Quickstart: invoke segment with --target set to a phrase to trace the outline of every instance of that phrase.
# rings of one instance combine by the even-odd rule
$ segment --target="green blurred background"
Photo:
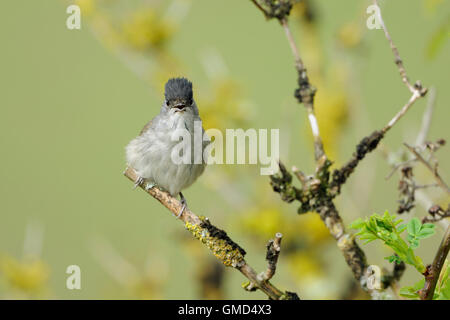
[[[84,0],[76,2],[48,0],[32,1],[2,0],[0,4],[0,107],[0,147],[2,151],[0,173],[0,298],[124,299],[133,298],[190,299],[213,298],[249,299],[264,298],[264,294],[246,292],[240,287],[245,278],[237,271],[223,269],[165,208],[140,190],[132,190],[132,183],[121,175],[125,168],[124,148],[148,120],[159,112],[164,82],[171,76],[186,76],[193,81],[195,94],[206,128],[280,128],[282,160],[290,167],[294,165],[307,172],[313,171],[312,144],[304,108],[298,105],[293,97],[296,81],[292,55],[282,29],[276,21],[267,22],[249,1],[230,0],[154,1]],[[318,88],[317,111],[326,147],[338,165],[349,157],[360,138],[387,123],[410,96],[400,79],[389,46],[381,30],[368,30],[365,23],[369,1],[354,0],[338,1],[317,0],[295,5],[290,23],[314,84]],[[248,251],[247,260],[257,271],[265,268],[265,244],[277,231],[284,234],[283,249],[274,283],[283,290],[295,291],[304,299],[368,298],[355,288],[350,272],[335,244],[315,214],[296,215],[296,206],[284,203],[271,190],[268,177],[259,175],[259,166],[209,166],[204,174],[185,194],[193,211],[207,216]],[[437,92],[436,109],[429,139],[450,138],[448,129],[450,92],[447,83],[450,72],[448,35],[449,1],[427,0],[382,1],[383,17],[403,59],[411,80],[420,79],[426,87],[434,86]],[[397,210],[398,174],[386,181],[385,176],[392,170],[381,151],[369,155],[344,188],[338,206],[346,224],[360,216]],[[393,154],[402,149],[402,142],[414,143],[426,103],[422,98],[388,135],[381,150]],[[66,289],[66,267],[73,264],[81,266],[82,290]],[[66,29],[67,6],[74,3],[81,5],[81,30]],[[443,231],[438,227],[437,235],[423,242],[419,252],[426,263],[431,261]],[[388,250],[373,244],[366,246],[370,263],[388,266],[383,257],[391,254]],[[450,151],[448,147],[439,152],[440,172],[449,180]],[[401,284],[409,286],[421,277],[413,270],[408,270]],[[433,189],[429,195],[433,202],[445,205],[449,200]],[[423,217],[427,211],[418,203],[417,208],[402,218]],[[425,182],[432,181],[425,169],[417,167],[416,178]]]

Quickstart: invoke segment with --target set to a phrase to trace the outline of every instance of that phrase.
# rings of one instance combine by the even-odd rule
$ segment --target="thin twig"
[[[302,189],[305,189],[307,186],[308,180],[309,180],[307,176],[295,166],[293,166],[292,169],[292,171],[297,178],[300,182],[302,186]]]
[[[431,222],[439,222],[444,225],[443,227],[444,231],[448,226],[440,215],[436,214],[437,215],[432,214],[434,206],[430,208],[432,202],[427,194],[422,189],[439,186],[438,184],[416,185],[413,181],[413,187],[410,199],[412,201],[407,209],[414,207],[414,203],[416,198],[427,211],[429,207],[429,211],[432,217],[428,216],[424,218],[422,223]],[[428,135],[432,119],[436,97],[436,89],[432,86],[428,96],[427,105],[423,114],[421,127],[416,138],[416,148],[423,149],[427,147],[426,139]],[[419,159],[409,152],[409,159],[392,165],[392,170],[385,179],[389,179],[399,168],[405,168],[410,164],[417,162]],[[406,209],[404,200],[400,200],[403,207]],[[430,155],[430,157],[432,156],[433,150]]]
[[[405,263],[402,261],[399,263],[394,263],[394,265],[393,269],[391,273],[386,273],[382,278],[383,289],[388,289],[386,288],[392,287],[397,283],[399,282],[405,271],[406,267]]]
[[[447,210],[445,210],[438,205],[434,205],[429,208],[428,211],[429,215],[425,216],[422,220],[422,223],[432,223],[441,221],[445,219],[446,218],[450,217],[450,205],[449,203]]]
[[[440,186],[436,183],[432,183],[432,184],[419,185],[415,185],[415,189],[424,189],[438,187]]]
[[[282,19],[280,22],[284,30],[290,46],[292,52],[294,56],[297,71],[300,72],[306,71],[304,67],[304,65],[299,53],[297,46],[291,31],[289,27],[287,19]]]
[[[314,146],[316,166],[316,173],[314,178],[306,181],[300,172],[295,172],[296,176],[302,181],[303,186],[303,190],[299,190],[291,185],[292,177],[280,161],[280,168],[281,176],[271,176],[272,184],[275,191],[280,193],[284,201],[291,202],[295,199],[303,203],[298,212],[302,213],[310,211],[316,211],[320,216],[332,236],[336,239],[338,247],[343,254],[345,259],[357,280],[361,279],[367,266],[365,254],[350,235],[345,232],[344,224],[331,198],[319,192],[322,184],[328,184],[329,168],[331,163],[328,159],[324,149],[316,116],[314,110],[314,104],[315,88],[310,84],[305,67],[289,26],[286,13],[286,15],[278,19],[284,30],[295,61],[295,67],[298,73],[298,82],[299,88],[295,91],[295,96],[299,102],[303,104],[306,109],[314,140]]]
[[[398,50],[393,41],[389,33],[382,17],[381,10],[378,4],[378,0],[373,0],[374,4],[378,7],[378,20],[381,25],[395,58],[395,62],[397,66],[403,82],[407,87],[412,94],[409,100],[405,105],[394,117],[382,130],[384,134],[394,125],[398,122],[414,103],[417,100],[421,97],[425,96],[427,92],[427,89],[421,86],[420,82],[418,82],[414,85],[411,84],[409,80],[404,66]]]
[[[421,300],[432,300],[433,298],[437,282],[446,258],[449,252],[450,246],[450,225],[447,229],[441,242],[435,257],[431,266],[427,266],[427,269],[425,273],[425,284],[423,289],[419,292]]]
[[[394,44],[392,39],[383,21],[380,8],[379,11],[379,21],[384,31],[386,37],[389,42],[395,58],[395,62],[399,70],[402,80],[408,88],[412,94],[409,100],[401,109],[388,123],[388,124],[379,131],[374,131],[370,136],[363,138],[357,147],[357,151],[349,161],[340,169],[333,172],[332,192],[336,194],[340,193],[340,186],[345,183],[360,161],[370,152],[376,148],[378,144],[385,135],[410,109],[413,104],[420,98],[425,96],[427,92],[427,88],[423,88],[419,80],[413,85],[410,84],[402,61],[397,48]],[[374,4],[379,8],[377,0],[374,0]]]
[[[400,168],[406,166],[406,165],[411,163],[417,160],[416,158],[413,158],[393,165],[393,167],[391,171],[385,178],[387,180],[389,180],[396,171]]]
[[[275,273],[279,255],[281,250],[280,246],[282,238],[282,234],[281,233],[277,233],[274,239],[269,241],[267,248],[266,259],[268,263],[268,266],[266,271],[261,273],[259,277],[262,281],[266,281],[271,279],[274,275]]]
[[[416,101],[422,96],[419,90],[415,90],[412,94],[409,100],[402,108],[389,122],[382,130],[383,133],[385,133],[393,127],[407,112],[414,103]]]
[[[411,92],[412,93],[413,93],[417,90],[411,84],[409,81],[408,77],[398,50],[393,41],[387,29],[381,14],[381,10],[378,4],[378,0],[373,0],[374,4],[378,7],[378,21],[381,25],[387,39],[394,54],[395,58],[395,62],[399,70],[400,75],[402,80]]]
[[[187,208],[186,208],[178,219],[184,222],[185,226],[192,234],[209,248],[213,253],[224,265],[233,267],[237,269],[257,288],[266,294],[269,298],[278,300],[281,299],[292,298],[294,294],[287,292],[283,292],[277,288],[268,281],[261,281],[253,268],[248,265],[244,258],[245,252],[242,248],[231,240],[224,231],[219,229],[211,224],[208,219],[198,216]],[[156,199],[171,212],[176,215],[181,211],[182,204],[168,193],[163,191],[156,187],[148,188],[142,183],[139,187]],[[128,167],[123,174],[133,182],[137,181],[138,177],[134,169]]]
[[[325,152],[314,112],[314,103],[315,89],[310,85],[306,70],[289,27],[287,18],[289,11],[278,19],[285,32],[295,60],[295,65],[298,72],[298,83],[299,87],[294,94],[299,102],[304,104],[308,114],[308,118],[314,138],[316,169],[314,179],[307,181],[306,186],[304,176],[298,171],[294,172],[302,183],[302,190],[292,185],[292,176],[284,167],[280,161],[280,173],[271,177],[271,184],[275,192],[279,193],[284,201],[289,202],[296,200],[301,203],[297,213],[304,213],[312,211],[318,212],[330,233],[336,239],[339,248],[342,252],[356,279],[361,281],[368,266],[364,253],[356,243],[353,237],[346,232],[343,222],[333,200],[340,192],[341,187],[347,180],[359,163],[365,156],[376,148],[385,135],[409,110],[416,100],[426,95],[427,90],[418,81],[413,86],[409,81],[397,48],[394,44],[380,14],[379,19],[382,25],[385,35],[389,42],[395,58],[395,62],[399,70],[402,80],[412,94],[409,100],[382,130],[377,130],[368,136],[363,138],[357,146],[352,158],[340,170],[334,170],[331,179],[329,168],[331,164]],[[377,0],[373,2],[378,5]]]
[[[285,32],[289,44],[294,57],[296,70],[298,71],[300,89],[299,87],[297,97],[304,105],[308,114],[308,118],[313,136],[315,149],[315,158],[319,165],[319,161],[323,163],[326,158],[322,140],[320,133],[317,119],[315,113],[313,100],[315,93],[315,89],[311,86],[307,75],[307,71],[301,58],[295,41],[286,18],[279,20]]]
[[[431,87],[429,91],[427,103],[427,105],[423,116],[421,128],[417,137],[415,145],[420,146],[424,144],[430,128],[431,126],[432,117],[434,110],[436,98],[436,91],[435,87]]]
[[[438,172],[429,162],[425,160],[422,156],[415,148],[411,146],[406,143],[403,144],[408,148],[409,151],[413,153],[416,158],[425,165],[425,167],[429,169],[433,175],[439,185],[443,190],[449,194],[450,194],[450,189],[445,182],[441,177]]]
[[[256,7],[263,13],[266,19],[270,18],[269,17],[267,11],[255,0],[251,0]]]

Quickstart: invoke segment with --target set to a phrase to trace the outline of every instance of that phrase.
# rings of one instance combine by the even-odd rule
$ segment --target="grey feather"
[[[185,78],[172,78],[166,83],[165,88],[165,95],[166,101],[171,101],[177,99],[181,99],[185,101],[192,101],[193,97],[192,83]]]
[[[173,141],[171,137],[174,132],[179,129],[188,130],[191,137],[191,155],[193,155],[194,127],[194,121],[201,121],[196,103],[192,99],[192,105],[181,112],[175,108],[169,108],[165,102],[162,106],[160,113],[155,117],[142,129],[140,134],[127,145],[126,150],[126,156],[128,165],[135,169],[138,175],[147,180],[147,182],[156,184],[169,192],[174,196],[192,184],[204,171],[206,164],[206,159],[203,159],[203,163],[197,164],[192,163],[188,164],[177,164],[173,162],[171,157],[173,149],[180,141]],[[170,79],[166,85],[166,102],[168,97],[174,97],[184,99],[192,97],[192,84],[186,79],[182,78]],[[202,142],[202,153],[207,144]],[[201,132],[204,133],[203,127]]]

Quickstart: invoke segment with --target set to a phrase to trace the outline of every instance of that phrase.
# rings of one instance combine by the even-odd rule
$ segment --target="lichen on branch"
[[[195,238],[199,240],[209,248],[212,252],[225,266],[232,267],[238,267],[245,262],[244,257],[246,253],[244,249],[243,249],[229,238],[226,232],[212,225],[208,218],[201,216],[200,218],[202,222],[199,224],[193,224],[187,221],[185,224],[186,229],[190,231]]]
[[[248,265],[244,258],[246,251],[232,240],[225,231],[218,228],[210,223],[209,219],[203,216],[199,216],[186,208],[179,217],[180,221],[184,222],[186,228],[193,236],[207,247],[213,254],[217,258],[226,266],[234,268],[238,270],[249,280],[248,282],[255,290],[259,289],[271,299],[277,300],[284,299],[298,299],[298,295],[288,291],[283,292],[277,288],[269,281],[264,279],[260,279],[254,269]],[[151,188],[146,188],[145,183],[139,185],[140,188],[156,199],[174,215],[178,215],[183,205],[168,193],[155,186]],[[137,174],[133,168],[128,167],[123,174],[134,183],[138,180]]]

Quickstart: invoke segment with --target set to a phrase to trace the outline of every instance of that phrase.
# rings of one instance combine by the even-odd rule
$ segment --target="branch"
[[[295,92],[295,96],[299,102],[304,104],[308,114],[308,118],[313,136],[314,140],[315,159],[319,167],[319,161],[323,162],[326,158],[326,156],[323,145],[316,116],[314,110],[314,100],[316,89],[310,84],[306,69],[300,55],[294,39],[291,32],[286,18],[282,18],[280,22],[284,30],[292,52],[295,60],[295,66],[298,73],[298,82],[299,88]]]
[[[293,53],[296,65],[296,68],[298,72],[305,72],[305,77],[306,75],[306,70],[304,66],[303,62],[300,56],[299,51],[297,47],[291,31],[290,29],[286,18],[283,18],[280,22],[284,30],[290,46],[292,53]]]
[[[379,21],[383,29],[394,55],[396,64],[399,70],[402,80],[412,94],[408,101],[392,119],[379,131],[375,131],[369,136],[363,138],[357,146],[356,151],[348,162],[340,169],[334,170],[333,175],[332,188],[332,192],[335,196],[340,193],[341,186],[346,182],[347,178],[351,175],[358,164],[367,154],[375,149],[388,131],[404,116],[418,99],[425,96],[427,92],[427,88],[423,88],[419,80],[413,85],[409,82],[408,77],[398,50],[391,37],[382,18],[381,9],[379,9]],[[378,6],[377,0],[374,0],[374,4]]]
[[[406,143],[403,144],[408,148],[408,150],[412,153],[413,153],[417,160],[423,163],[426,167],[426,168],[430,170],[439,185],[443,190],[449,194],[450,194],[450,189],[445,182],[441,177],[438,172],[438,171],[433,168],[429,162],[425,160],[422,156],[415,148],[411,146]]]
[[[256,7],[263,13],[266,19],[270,19],[270,16],[266,10],[255,0],[251,0]]]
[[[432,223],[440,221],[446,218],[450,217],[450,204],[449,204],[447,209],[445,210],[438,205],[434,205],[428,209],[429,216],[424,217],[422,220],[422,224],[427,223]]]
[[[428,266],[426,271],[424,275],[425,277],[425,284],[423,289],[419,292],[421,300],[432,300],[433,298],[437,282],[446,258],[449,252],[450,246],[450,225],[446,231],[433,261],[432,265]]]
[[[275,1],[271,0],[250,0],[264,15],[266,19],[270,19],[275,18],[280,20],[289,15],[291,8],[292,10],[292,5],[291,0],[279,0]]]
[[[413,93],[416,91],[414,87],[410,84],[408,77],[398,50],[393,41],[385,25],[381,14],[381,10],[378,4],[378,0],[373,0],[373,2],[379,9],[378,21],[379,21],[385,34],[385,36],[389,42],[391,49],[393,52],[395,59],[395,64],[397,65],[402,80],[411,92]]]
[[[282,238],[282,234],[281,233],[277,233],[274,240],[270,240],[267,246],[267,248],[266,259],[268,263],[268,267],[266,271],[261,273],[259,276],[261,280],[265,281],[269,280],[273,277],[275,273],[279,255],[281,250],[280,246]]]
[[[295,60],[295,67],[298,73],[298,87],[295,92],[295,96],[299,103],[303,104],[308,114],[308,118],[314,138],[315,159],[316,163],[316,170],[314,178],[305,181],[302,174],[296,170],[296,176],[305,184],[301,190],[292,185],[292,175],[289,173],[281,162],[279,163],[280,171],[278,174],[271,176],[271,184],[275,192],[279,192],[283,200],[287,202],[291,202],[297,199],[301,204],[298,213],[305,213],[310,211],[314,211],[318,213],[328,229],[331,235],[336,239],[338,247],[342,252],[347,263],[350,267],[356,279],[359,280],[364,276],[364,272],[367,267],[365,254],[357,244],[352,236],[346,233],[343,222],[332,200],[327,191],[329,178],[329,168],[332,164],[328,159],[324,149],[317,120],[314,111],[314,100],[316,89],[310,84],[306,69],[288,24],[287,18],[290,11],[290,7],[289,10],[284,11],[282,15],[275,16],[275,15],[270,16],[277,18],[285,32],[289,44]]]
[[[426,95],[427,89],[422,87],[419,82],[415,84],[416,91],[413,92],[409,100],[401,109],[389,122],[382,130],[383,134],[385,133],[393,127],[407,112],[414,103],[416,101],[420,98]]]
[[[335,197],[340,194],[342,185],[344,185],[359,163],[360,161],[364,159],[367,154],[376,149],[379,143],[384,137],[384,131],[375,131],[369,136],[365,137],[360,141],[356,147],[356,151],[353,154],[351,158],[344,166],[339,169],[335,169],[332,174],[332,180],[330,183],[330,191],[333,197]]]
[[[401,167],[401,178],[399,182],[399,189],[403,198],[399,200],[400,204],[397,213],[407,212],[415,206],[416,192],[418,198],[424,199],[428,199],[428,196],[420,190],[431,187],[441,187],[437,183],[421,185],[417,184],[412,176],[413,164],[420,160],[412,153],[408,159],[392,165],[393,168],[386,178],[388,179]],[[429,149],[430,153],[430,158],[433,158],[433,154],[445,143],[443,139],[438,140],[436,143],[428,142],[426,141],[431,125],[436,96],[436,89],[432,87],[428,95],[427,105],[423,114],[421,127],[417,135],[415,145],[417,150]],[[422,223],[431,222],[437,222],[442,220],[446,216],[441,214],[445,212],[438,206],[432,206],[430,209],[430,204],[422,204],[426,210],[427,209],[431,216],[425,217],[422,221]],[[385,158],[389,160],[387,153]],[[427,201],[430,203],[433,201],[429,200]]]
[[[295,60],[295,66],[298,73],[298,82],[299,88],[294,92],[298,102],[305,106],[314,139],[316,169],[314,177],[310,179],[297,169],[293,172],[303,185],[301,190],[292,185],[292,176],[280,161],[280,171],[271,177],[271,184],[274,191],[280,193],[282,200],[289,202],[296,200],[300,202],[299,214],[313,211],[318,213],[331,234],[337,242],[338,247],[342,252],[347,263],[352,270],[355,278],[362,284],[363,288],[367,290],[363,277],[368,266],[365,255],[352,236],[345,231],[345,227],[333,200],[340,192],[341,186],[345,183],[360,161],[370,152],[376,148],[383,137],[406,113],[414,103],[418,99],[426,94],[427,90],[418,81],[413,87],[409,81],[403,63],[395,46],[383,22],[382,23],[385,34],[390,44],[395,57],[395,61],[403,81],[412,93],[411,98],[386,126],[380,130],[374,131],[370,136],[364,137],[358,145],[351,159],[340,169],[334,171],[330,180],[330,170],[331,162],[325,153],[316,117],[314,111],[314,100],[316,89],[310,84],[305,67],[289,27],[288,22],[289,11],[284,12],[282,17],[271,15],[269,10],[269,18],[276,17],[283,28]],[[265,3],[276,3],[273,1],[265,1]]]
[[[216,257],[226,266],[238,269],[250,282],[255,288],[259,289],[263,292],[271,299],[279,300],[280,299],[293,299],[298,296],[294,293],[281,291],[269,282],[260,280],[253,268],[248,265],[244,258],[246,251],[228,237],[227,233],[211,224],[208,218],[202,216],[198,216],[190,210],[186,208],[178,219],[185,223],[186,229],[190,231],[196,239],[200,241],[209,248]],[[182,206],[180,202],[169,194],[155,187],[147,190],[145,186],[139,185],[143,190],[156,199],[164,206],[175,215],[179,213]],[[123,174],[133,182],[137,181],[138,177],[134,169],[128,167]]]
[[[330,233],[335,239],[338,247],[341,251],[355,278],[359,281],[363,277],[368,266],[364,252],[357,244],[353,236],[346,233],[344,224],[332,199],[327,192],[326,182],[324,182],[319,178],[328,179],[322,175],[328,170],[330,163],[329,160],[326,165],[322,167],[322,171],[318,172],[315,178],[304,180],[304,184],[302,189],[295,187],[292,183],[292,176],[281,161],[279,164],[279,173],[271,176],[271,184],[275,192],[280,193],[282,200],[289,203],[295,200],[301,203],[298,212],[300,214],[311,212],[317,212],[328,229]]]
[[[419,146],[424,144],[430,128],[435,105],[436,97],[436,91],[435,87],[431,87],[429,91],[427,103],[423,117],[422,122],[421,128],[417,137],[415,145]]]
[[[405,271],[406,267],[405,263],[402,260],[399,264],[394,262],[394,266],[392,272],[385,275],[382,278],[383,289],[386,289],[393,286],[395,283],[399,282]]]

